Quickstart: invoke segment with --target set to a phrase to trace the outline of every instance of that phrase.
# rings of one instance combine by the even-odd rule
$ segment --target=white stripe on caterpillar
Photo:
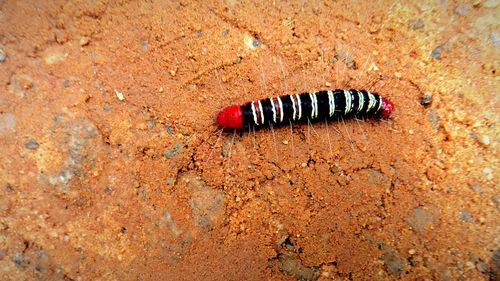
[[[273,122],[276,123],[276,113],[274,101],[272,96],[270,99],[272,109],[273,117]]]
[[[277,97],[278,101],[280,110],[280,122],[283,122],[284,114],[283,105],[280,97],[279,96]]]
[[[361,111],[364,105],[364,96],[362,92],[360,91],[356,91],[358,95],[358,113],[362,113]]]
[[[264,117],[264,113],[263,108],[261,102],[261,100],[258,100],[258,102],[261,118],[261,124],[264,124],[265,122]]]
[[[332,117],[335,113],[335,103],[333,93],[333,91],[329,90],[326,92],[328,93],[329,109],[329,116]]]
[[[298,119],[300,120],[302,116],[302,104],[300,99],[300,95],[298,94],[294,95],[297,97],[298,110],[299,116],[298,114]]]
[[[255,106],[253,102],[252,101],[251,106],[252,112],[254,120],[254,122],[257,126],[258,124],[256,112]]]

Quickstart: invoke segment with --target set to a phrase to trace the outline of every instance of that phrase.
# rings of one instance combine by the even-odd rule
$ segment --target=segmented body
[[[353,89],[347,90],[338,89],[336,90],[324,90],[315,92],[287,95],[263,99],[249,102],[242,105],[235,105],[227,107],[220,112],[216,118],[217,125],[221,128],[240,129],[246,127],[253,126],[257,127],[272,124],[278,125],[284,123],[311,120],[330,118],[336,118],[354,116],[362,116],[382,118],[388,118],[394,107],[393,103],[377,94],[363,90],[357,90]]]

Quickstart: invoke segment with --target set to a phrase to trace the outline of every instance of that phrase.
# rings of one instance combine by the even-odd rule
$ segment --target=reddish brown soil
[[[500,25],[498,0],[476,1],[472,4],[443,1],[410,4],[406,1],[274,2],[247,3],[231,1],[201,4],[196,1],[11,1],[0,1],[0,209],[0,279],[5,280],[486,280],[500,278],[500,197],[498,173]],[[396,110],[388,121],[366,120],[305,124],[241,133],[219,133],[213,122],[215,114],[224,106],[280,94],[344,87],[374,90],[396,102]],[[431,93],[433,102],[425,106],[420,101]]]

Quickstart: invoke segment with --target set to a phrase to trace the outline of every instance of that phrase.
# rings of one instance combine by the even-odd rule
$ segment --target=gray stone
[[[469,186],[473,191],[477,193],[481,193],[481,189],[482,189],[480,184],[478,183],[471,183],[473,184],[469,184]]]
[[[491,200],[494,205],[499,212],[500,210],[500,195],[498,194],[493,196],[492,196]]]
[[[424,28],[425,25],[423,20],[420,17],[419,19],[409,20],[408,24],[408,28],[412,30],[418,30]]]
[[[0,45],[0,62],[4,62],[5,61],[7,57],[6,53],[2,47]]]
[[[489,268],[487,264],[480,260],[476,263],[476,268],[479,272],[484,273],[485,273],[489,272]]]
[[[12,261],[17,268],[21,269],[25,269],[29,266],[30,262],[27,260],[25,258],[23,254],[24,253],[18,252],[17,253],[16,252],[12,258]]]
[[[350,69],[357,69],[357,64],[353,57],[353,55],[349,52],[344,49],[340,44],[339,44],[335,46],[334,53],[334,60],[338,60],[343,61],[346,66]]]
[[[183,179],[188,182],[188,187],[191,192],[191,199],[189,200],[189,204],[192,210],[192,214],[195,225],[204,230],[211,230],[222,221],[224,213],[224,194],[222,190],[213,189],[205,184],[200,177],[194,176],[190,176]]]
[[[28,149],[34,150],[38,149],[39,145],[38,142],[32,139],[29,139],[29,140],[25,142],[25,147]]]
[[[461,5],[454,9],[454,12],[462,16],[466,14],[471,10],[472,6],[468,3]]]
[[[500,280],[500,248],[499,248],[495,250],[490,261],[489,271],[490,273],[490,280],[495,281],[496,281]]]
[[[434,214],[427,210],[422,207],[418,207],[414,209],[413,210],[407,219],[407,223],[412,229],[418,233],[423,233],[426,227],[426,226],[437,223],[437,219],[435,218]]]
[[[174,132],[172,128],[166,123],[165,122],[164,127],[165,129],[170,136],[173,136],[174,134]]]
[[[431,53],[431,57],[435,59],[439,59],[442,57],[440,57],[443,50],[443,45],[440,45],[436,47]]]
[[[167,149],[164,150],[163,155],[168,159],[170,159],[181,153],[183,151],[184,145],[182,142],[175,142],[171,148]]]
[[[471,213],[465,210],[461,210],[459,213],[459,218],[464,221],[469,223],[473,222],[473,217]]]
[[[319,277],[319,268],[315,267],[308,267],[304,266],[300,260],[294,257],[286,255],[280,255],[278,259],[278,266],[279,270],[288,274],[294,275],[297,280],[317,280]]]
[[[168,186],[172,186],[175,182],[174,178],[173,177],[169,177],[165,180],[165,184],[170,185]]]
[[[403,272],[404,266],[404,261],[403,259],[399,257],[397,251],[393,250],[389,250],[383,254],[382,259],[386,268],[389,273],[393,275],[398,276]]]
[[[490,41],[491,40],[493,45],[495,48],[500,47],[500,32],[496,31],[494,31],[489,34]]]
[[[259,47],[257,46],[261,45],[261,41],[259,39],[255,38],[252,42],[252,45],[255,47]]]
[[[423,94],[421,98],[421,105],[427,106],[431,104],[433,99],[433,97],[432,93],[428,92],[427,92]]]
[[[439,126],[439,117],[437,112],[436,109],[433,108],[429,110],[428,116],[429,120],[433,126],[434,129],[437,129]]]
[[[140,42],[141,49],[144,51],[147,51],[148,49],[148,40],[144,39],[143,38]]]
[[[15,131],[16,125],[16,119],[15,115],[11,113],[6,112],[4,113],[0,113],[0,134],[4,133],[11,132]]]

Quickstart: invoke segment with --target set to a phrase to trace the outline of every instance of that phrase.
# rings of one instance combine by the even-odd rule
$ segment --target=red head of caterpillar
[[[219,128],[238,129],[244,128],[243,127],[243,115],[242,111],[241,106],[237,105],[234,105],[227,107],[221,111],[220,111],[216,117],[215,121]]]

